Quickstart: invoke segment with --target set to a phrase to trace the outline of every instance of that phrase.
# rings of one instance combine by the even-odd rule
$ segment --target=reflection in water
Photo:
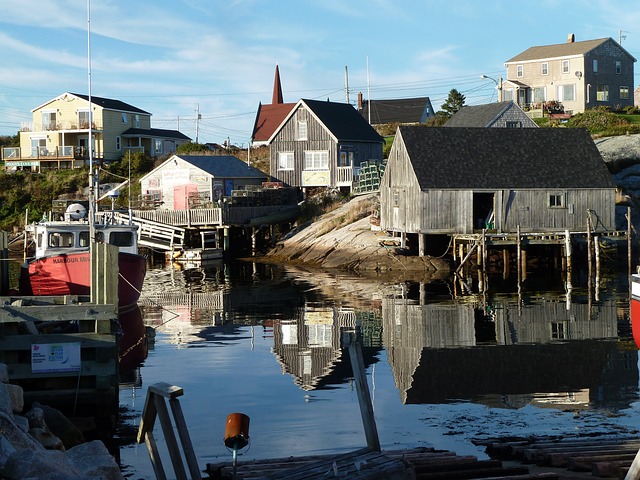
[[[513,295],[456,293],[455,286],[442,281],[430,285],[405,283],[393,284],[269,265],[219,264],[204,270],[150,270],[140,308],[146,325],[156,330],[156,342],[140,370],[141,382],[134,387],[143,390],[155,382],[172,382],[186,388],[183,403],[194,443],[210,445],[211,428],[223,424],[227,413],[240,410],[252,417],[252,459],[339,451],[363,446],[364,440],[344,336],[356,330],[360,335],[383,448],[431,446],[465,452],[473,435],[514,434],[515,424],[527,424],[526,434],[534,434],[537,427],[573,432],[576,428],[574,413],[591,414],[617,412],[638,409],[638,354],[628,335],[628,294],[626,285],[609,282],[595,297],[574,286],[573,290],[522,292]],[[139,473],[149,466],[144,450],[139,457],[123,451],[123,461]],[[138,413],[142,407],[125,388],[120,401]],[[206,461],[225,456],[226,452],[209,445]],[[458,443],[452,447],[448,429],[455,428]],[[511,413],[528,418],[526,422],[509,420]],[[547,424],[543,412],[557,412]]]

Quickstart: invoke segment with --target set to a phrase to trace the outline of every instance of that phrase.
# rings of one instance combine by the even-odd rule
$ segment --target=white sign
[[[51,344],[32,344],[31,349],[31,359],[32,373],[80,371],[81,362],[81,343],[53,343]]]

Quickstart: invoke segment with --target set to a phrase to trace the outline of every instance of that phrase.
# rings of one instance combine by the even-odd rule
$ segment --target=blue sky
[[[91,0],[91,86],[93,95],[121,100],[152,113],[152,127],[178,129],[195,140],[197,108],[201,114],[198,141],[220,143],[229,138],[233,144],[247,147],[259,102],[270,103],[276,62],[280,70],[285,102],[295,102],[301,97],[346,102],[345,83],[347,66],[350,102],[355,103],[358,91],[375,99],[429,96],[438,111],[452,87],[464,93],[469,105],[496,101],[495,83],[479,78],[483,73],[496,79],[505,76],[504,62],[530,46],[565,42],[570,32],[579,40],[611,37],[618,41],[622,30],[622,46],[640,60],[640,3],[636,0],[481,0],[181,0]],[[26,0],[22,2],[5,2],[0,9],[0,135],[15,135],[22,122],[30,122],[32,109],[66,91],[87,94],[87,0]],[[635,86],[639,79],[640,65],[636,64]]]

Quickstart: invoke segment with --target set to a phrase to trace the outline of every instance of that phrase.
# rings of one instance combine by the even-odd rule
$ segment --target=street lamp
[[[502,78],[499,79],[499,81],[492,77],[483,74],[479,77],[482,79],[489,79],[493,81],[496,85],[496,89],[498,90],[498,100],[496,101],[501,102],[502,100]]]

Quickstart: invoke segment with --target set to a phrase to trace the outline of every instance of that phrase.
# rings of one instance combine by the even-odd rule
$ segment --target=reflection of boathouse
[[[451,301],[421,305],[402,299],[383,299],[383,326],[385,347],[404,403],[436,403],[457,399],[482,399],[483,403],[505,406],[526,403],[549,403],[576,408],[576,392],[583,391],[583,397],[593,402],[600,396],[617,395],[622,386],[638,386],[638,368],[626,352],[618,350],[616,302],[612,299],[591,304],[570,302],[551,296],[532,298],[522,303],[508,297],[493,299],[491,303],[475,302],[458,303]],[[540,393],[546,393],[541,400],[533,399]]]
[[[295,383],[305,390],[312,390],[319,387],[319,383],[326,380],[338,370],[347,369],[342,376],[351,376],[350,363],[342,358],[343,354],[341,339],[343,330],[353,330],[360,321],[359,314],[352,309],[340,308],[315,308],[307,306],[301,312],[296,320],[284,320],[276,322],[273,327],[274,339],[274,352],[284,372],[292,375],[295,379]]]

